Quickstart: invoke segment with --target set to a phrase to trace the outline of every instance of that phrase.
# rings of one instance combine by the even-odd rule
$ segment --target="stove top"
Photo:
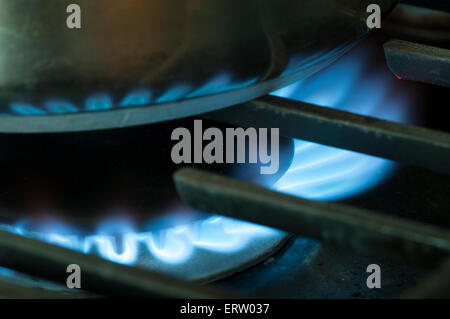
[[[251,101],[220,110],[205,106],[215,103],[188,99],[189,103],[201,103],[202,110],[198,116],[132,127],[90,131],[61,133],[36,130],[42,123],[29,129],[9,121],[10,114],[0,119],[0,144],[3,150],[0,163],[4,173],[0,183],[0,298],[96,298],[100,296],[204,298],[252,297],[275,298],[340,298],[449,297],[450,203],[447,195],[450,191],[450,133],[445,114],[450,72],[450,40],[446,13],[401,4],[386,21],[386,27],[374,33],[322,71]],[[204,129],[253,128],[279,128],[279,171],[272,175],[262,175],[263,157],[252,163],[200,163],[176,164],[173,160],[173,130],[181,127],[194,132],[194,120],[202,119]],[[49,117],[33,105],[18,102],[9,105],[19,118]],[[86,107],[96,111],[110,108],[113,99],[105,94],[95,94],[85,101]],[[68,288],[66,267],[79,264],[82,275],[82,289]],[[138,89],[123,99],[122,105],[148,104],[150,92]],[[47,108],[68,116],[74,105],[55,100],[47,102]],[[439,24],[410,26],[412,16],[438,17]],[[165,102],[164,95],[176,108],[176,95],[185,91],[181,85],[160,96],[159,104]],[[368,286],[371,269],[380,269],[382,288]],[[235,105],[233,98],[218,94],[214,98],[227,99],[227,105]],[[213,81],[217,87],[228,81],[224,76]],[[239,153],[239,144],[226,152]],[[252,156],[252,147],[247,144],[248,159]]]

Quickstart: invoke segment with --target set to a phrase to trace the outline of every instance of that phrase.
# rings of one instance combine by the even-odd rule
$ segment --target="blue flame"
[[[111,109],[113,107],[113,103],[112,99],[108,94],[102,93],[96,93],[98,94],[91,95],[86,101],[86,109],[89,111],[98,111]]]
[[[256,77],[241,81],[233,81],[231,73],[226,72],[222,72],[208,80],[207,82],[200,87],[189,93],[186,97],[189,98],[203,96],[214,93],[215,94],[219,93],[224,91],[237,89],[246,87],[256,82],[258,78]]]
[[[14,225],[5,225],[0,228],[25,236],[38,239],[88,254],[95,253],[108,260],[123,264],[130,265],[136,264],[141,256],[142,247],[152,256],[168,264],[178,264],[188,261],[195,249],[202,249],[225,254],[236,252],[244,248],[248,243],[256,238],[278,236],[282,233],[270,228],[219,216],[213,216],[193,223],[159,230],[136,231],[132,224],[123,220],[104,221],[93,235],[80,235],[81,233],[63,224],[53,223],[34,231],[29,230],[28,223],[23,221]]]
[[[130,91],[120,100],[116,100],[109,94],[102,92],[92,93],[86,98],[84,107],[86,111],[103,111],[121,107],[129,107],[148,106],[154,104],[159,104],[173,102],[185,98],[191,98],[243,88],[248,86],[256,82],[258,78],[255,77],[243,80],[234,80],[230,72],[221,72],[212,77],[197,87],[181,82],[173,85],[159,94],[154,95],[151,88],[135,88]],[[17,101],[11,102],[9,106],[14,114],[25,116],[52,114],[61,114],[74,113],[82,111],[83,106],[78,107],[72,103],[63,99],[54,98],[46,101],[41,105],[33,105],[27,102]],[[11,116],[7,113],[0,113],[0,116]]]
[[[231,82],[231,78],[230,74],[226,73],[222,73],[212,78],[203,85],[192,92],[186,97],[195,97],[210,94],[213,92],[217,93],[221,91],[221,90],[228,89],[228,86]]]
[[[138,89],[140,90],[135,90],[131,92],[126,96],[125,97],[120,104],[122,107],[137,106],[147,105],[150,104],[152,95],[151,91],[146,89]]]
[[[46,113],[45,111],[30,104],[22,102],[14,102],[10,104],[10,106],[11,110],[16,113],[20,115],[45,115]]]
[[[396,87],[390,72],[381,68],[375,73],[365,74],[366,58],[369,54],[349,54],[324,71],[302,82],[298,82],[277,91],[272,94],[305,102],[398,122],[412,122],[412,116],[408,109],[409,105],[407,97],[398,92],[393,93],[391,89]],[[282,177],[272,188],[293,195],[316,200],[338,200],[353,196],[370,189],[386,179],[392,172],[394,168],[393,162],[375,157],[295,139],[295,153],[290,167]]]
[[[156,100],[157,103],[164,103],[173,101],[178,100],[184,97],[192,90],[190,86],[186,84],[180,83],[176,85],[175,85],[169,89],[159,96]]]
[[[50,100],[46,102],[45,102],[44,106],[50,113],[55,114],[59,114],[74,113],[78,111],[77,107],[70,103],[66,101],[58,100]]]

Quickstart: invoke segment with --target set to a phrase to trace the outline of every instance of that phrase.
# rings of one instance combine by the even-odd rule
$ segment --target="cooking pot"
[[[367,6],[373,3],[380,4],[384,16],[392,9],[397,0],[176,0],[168,1],[146,0],[76,0],[80,8],[81,28],[68,28],[66,22],[71,13],[66,11],[72,0],[51,1],[43,0],[0,0],[0,132],[56,132],[101,129],[138,125],[194,115],[245,102],[306,77],[328,65],[343,54],[369,32],[366,22],[368,15]]]

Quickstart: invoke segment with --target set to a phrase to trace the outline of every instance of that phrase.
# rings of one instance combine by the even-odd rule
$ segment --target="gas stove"
[[[120,95],[101,91],[92,93],[83,101],[52,98],[40,103],[16,99],[1,109],[0,131],[2,178],[0,182],[0,298],[97,298],[103,296],[135,297],[216,298],[256,297],[267,298],[450,298],[450,200],[450,133],[445,113],[450,83],[450,16],[444,4],[433,9],[400,4],[379,29],[347,52],[340,52],[332,64],[310,76],[278,86],[272,82],[251,92],[256,98],[240,105],[240,94],[228,95],[227,91],[237,92],[258,82],[256,77],[233,82],[233,76],[224,71],[194,89],[181,82],[155,92],[142,87]],[[261,138],[261,128],[279,128],[277,173],[265,175],[263,157],[273,159],[274,138],[255,161],[246,161],[253,153],[239,161],[229,154],[239,153],[239,143],[226,150],[219,161],[212,163],[192,157],[185,163],[173,162],[175,129],[196,132],[200,120],[203,132],[225,131],[231,128],[255,128],[256,136]],[[70,285],[68,277],[77,266],[81,274],[81,285]],[[234,105],[220,110],[211,104],[218,99],[230,99],[219,104]],[[207,142],[193,135],[189,144],[206,146]],[[179,100],[186,101],[186,110],[175,116]],[[146,115],[141,111],[153,102],[156,108]],[[214,92],[214,99],[202,99],[207,92]],[[372,273],[382,276],[371,285]],[[191,112],[197,102],[203,112]],[[165,103],[171,107],[157,110]]]

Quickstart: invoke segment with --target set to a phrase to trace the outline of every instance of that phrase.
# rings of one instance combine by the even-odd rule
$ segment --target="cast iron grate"
[[[371,251],[393,256],[419,264],[428,264],[439,268],[415,289],[405,293],[403,297],[420,298],[450,297],[450,228],[438,227],[401,218],[389,217],[379,213],[341,204],[317,202],[282,194],[250,184],[195,169],[186,168],[178,171],[174,176],[178,191],[184,202],[201,211],[220,214],[284,230],[294,234],[316,239],[326,243],[360,252]],[[237,107],[214,112],[204,115],[208,118],[232,124],[256,127],[279,127],[281,135],[385,158],[409,165],[417,166],[443,174],[450,174],[450,134],[415,126],[395,123],[273,96],[265,96]],[[392,40],[385,44],[386,59],[391,71],[398,77],[435,85],[450,87],[450,50],[398,40]]]
[[[404,296],[417,298],[450,297],[450,229],[383,215],[376,212],[340,204],[316,202],[283,194],[232,179],[191,168],[185,168],[175,173],[174,178],[179,194],[188,205],[206,212],[216,213],[288,231],[292,233],[318,239],[324,242],[356,251],[372,251],[395,256],[420,264],[425,263],[440,267],[414,290],[406,292]],[[450,174],[450,134],[419,127],[385,121],[272,96],[266,96],[236,107],[205,114],[205,117],[243,126],[266,127],[279,127],[282,135],[386,158],[406,164],[420,167],[443,174]],[[83,289],[100,295],[130,297],[219,298],[239,297],[224,291],[187,282],[144,269],[120,265],[95,256],[82,254],[68,249],[0,230],[0,265],[33,276],[65,284],[67,264],[78,264],[83,270]],[[384,45],[388,64],[395,75],[403,78],[450,87],[450,50],[397,40],[393,40]]]

